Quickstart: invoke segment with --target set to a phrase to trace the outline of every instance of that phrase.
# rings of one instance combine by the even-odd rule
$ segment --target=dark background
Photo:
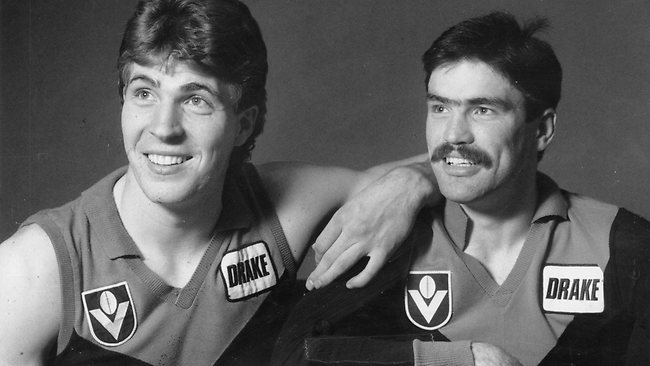
[[[426,151],[424,129],[425,111],[423,73],[419,56],[443,30],[465,18],[496,10],[507,10],[521,18],[540,15],[550,18],[553,27],[544,36],[553,44],[564,70],[564,90],[559,109],[558,132],[540,167],[565,188],[623,206],[650,218],[650,164],[647,159],[650,115],[650,3],[646,0],[597,1],[353,0],[251,0],[246,2],[259,22],[269,49],[268,119],[264,134],[260,138],[252,160],[259,163],[274,160],[303,160],[361,168]],[[10,235],[28,214],[69,201],[102,176],[126,162],[123,152],[119,122],[120,111],[115,64],[123,27],[136,1],[114,0],[19,1],[2,0],[0,7],[1,24],[0,67],[0,241]]]

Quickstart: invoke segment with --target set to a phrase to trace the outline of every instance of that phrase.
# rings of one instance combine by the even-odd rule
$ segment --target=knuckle
[[[340,272],[347,266],[344,265],[346,264],[341,261],[336,261],[330,268],[331,272],[335,272],[339,273]]]
[[[324,267],[328,267],[331,266],[332,262],[331,258],[327,254],[321,257],[319,265]]]

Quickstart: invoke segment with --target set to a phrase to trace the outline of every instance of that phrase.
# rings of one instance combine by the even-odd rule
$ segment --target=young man
[[[106,365],[110,364],[159,365],[265,364],[291,298],[296,269],[321,222],[345,201],[388,169],[387,165],[364,173],[298,164],[271,164],[257,168],[245,162],[263,125],[265,113],[266,49],[256,22],[242,3],[230,0],[214,1],[157,0],[140,2],[125,31],[118,60],[124,144],[129,166],[110,174],[71,203],[29,217],[15,235],[0,245],[0,365]],[[405,219],[400,223],[382,220],[376,224],[362,219],[350,223],[334,241],[338,248],[359,234],[379,249],[353,245],[344,262],[371,254],[370,274],[384,262],[389,247],[409,231],[410,219],[433,191],[431,184],[419,182],[425,176],[414,169],[404,168],[390,171],[374,186],[361,193],[358,204],[370,205],[373,219],[388,211]],[[364,232],[391,233],[368,237]]]
[[[409,255],[398,256],[365,288],[345,292],[338,283],[311,293],[296,306],[279,337],[274,364],[319,364],[479,365],[534,365],[538,364],[633,365],[650,363],[648,320],[650,244],[650,223],[624,209],[562,190],[548,177],[537,171],[538,162],[554,136],[561,81],[561,67],[550,45],[532,35],[546,25],[541,19],[521,27],[510,14],[495,13],[462,22],[443,33],[424,54],[428,110],[426,136],[433,170],[446,202],[424,214]]]

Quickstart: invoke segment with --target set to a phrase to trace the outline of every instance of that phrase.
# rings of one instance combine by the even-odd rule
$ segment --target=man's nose
[[[469,118],[465,113],[454,113],[447,122],[445,128],[444,137],[445,141],[451,144],[471,144],[474,140]]]
[[[182,121],[182,112],[179,106],[177,106],[173,103],[162,103],[157,106],[156,114],[155,112],[151,123],[150,132],[155,136],[161,140],[171,142],[169,141],[177,140],[183,137],[185,132],[184,131]]]

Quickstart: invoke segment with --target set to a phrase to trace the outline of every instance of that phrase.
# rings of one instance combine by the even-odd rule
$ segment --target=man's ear
[[[239,128],[235,141],[235,146],[240,146],[244,144],[254,131],[257,119],[258,111],[258,106],[252,106],[241,112],[237,116]]]
[[[548,108],[550,109],[545,110],[540,118],[537,129],[537,133],[536,137],[537,143],[537,148],[538,152],[544,151],[550,144],[553,138],[555,133],[556,121],[556,111],[552,108]]]

